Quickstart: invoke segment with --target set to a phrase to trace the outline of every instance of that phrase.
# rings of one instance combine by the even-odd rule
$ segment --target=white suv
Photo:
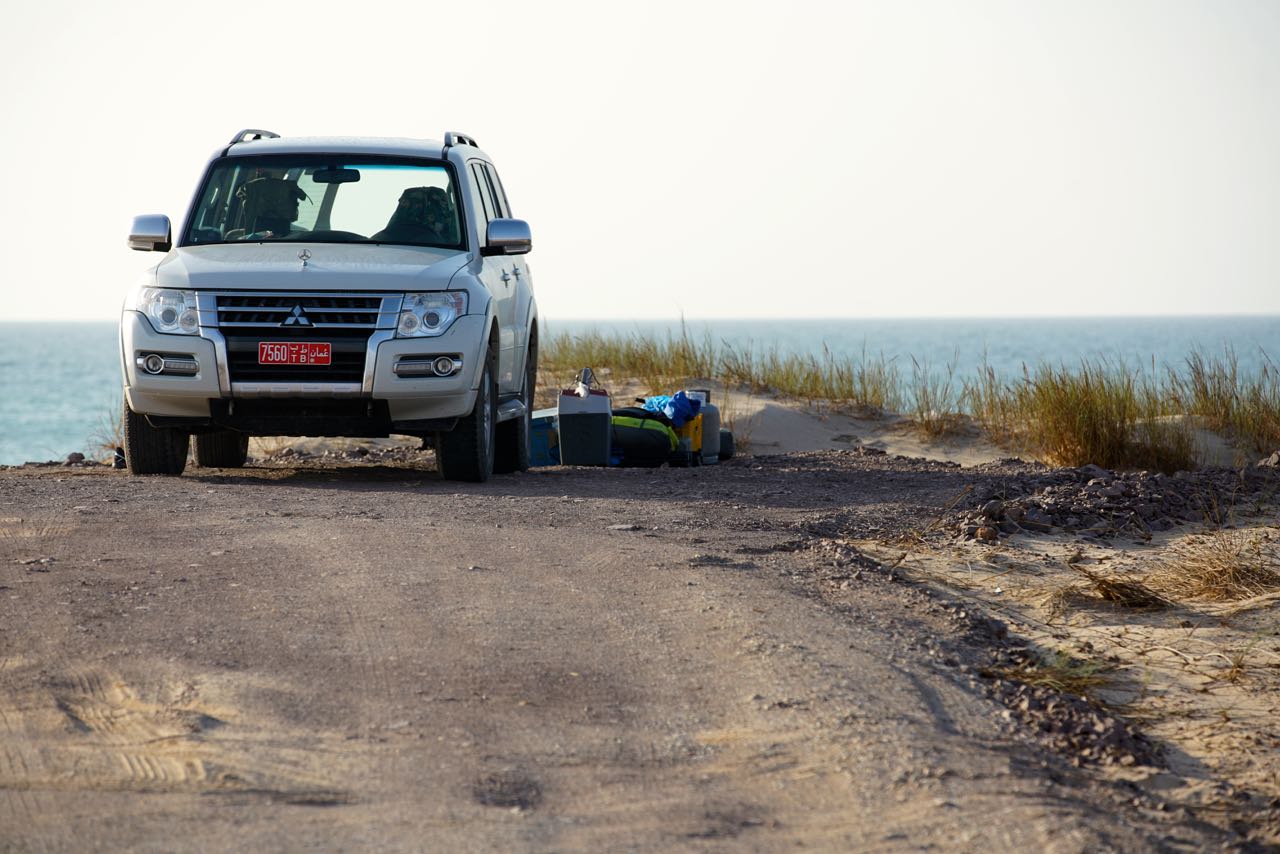
[[[198,466],[235,467],[245,464],[249,436],[278,435],[373,437],[407,433],[434,442],[440,472],[447,479],[483,481],[492,473],[527,469],[539,325],[525,253],[532,249],[528,223],[512,218],[503,186],[490,159],[465,135],[449,132],[442,141],[354,138],[283,138],[268,131],[244,130],[211,158],[174,247],[167,216],[137,216],[128,241],[132,249],[167,253],[126,298],[121,319],[125,456],[131,473],[177,475],[184,471],[192,435]]]

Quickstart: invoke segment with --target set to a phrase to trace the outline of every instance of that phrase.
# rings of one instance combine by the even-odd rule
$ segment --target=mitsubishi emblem
[[[297,325],[300,326],[312,326],[311,322],[305,314],[302,306],[299,304],[293,307],[288,316],[280,325],[285,326]]]
[[[303,267],[307,267],[307,262],[311,256],[310,250],[304,248],[299,251],[297,256],[300,260]]]

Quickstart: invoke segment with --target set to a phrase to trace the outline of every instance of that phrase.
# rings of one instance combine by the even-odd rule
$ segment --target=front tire
[[[145,416],[132,411],[126,401],[123,406],[122,422],[126,465],[130,473],[136,475],[181,475],[185,468],[190,445],[190,435],[182,430],[154,427],[147,420]]]
[[[457,481],[485,482],[494,471],[495,434],[497,407],[497,391],[493,368],[493,359],[491,353],[486,359],[475,404],[470,414],[460,420],[452,431],[435,433],[435,445],[438,469],[443,479]]]
[[[526,371],[521,397],[525,407],[522,417],[497,424],[494,472],[499,473],[521,472],[529,470],[531,459],[532,415],[537,379],[537,348],[535,340],[530,346],[526,359]]]
[[[231,430],[221,430],[211,433],[195,435],[195,462],[197,466],[205,468],[242,468],[247,460],[249,438],[247,434]]]

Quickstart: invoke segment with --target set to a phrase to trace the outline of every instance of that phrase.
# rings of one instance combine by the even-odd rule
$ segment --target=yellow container
[[[675,430],[678,437],[689,439],[689,448],[690,452],[696,455],[701,453],[702,445],[702,415],[700,413],[692,419],[688,421],[681,427]]]

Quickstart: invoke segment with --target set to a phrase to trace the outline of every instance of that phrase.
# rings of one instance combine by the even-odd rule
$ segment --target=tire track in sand
[[[206,702],[193,685],[162,681],[143,690],[112,673],[87,670],[65,673],[15,697],[0,694],[0,792],[15,820],[22,821],[35,812],[28,795],[35,792],[76,790],[260,794],[276,800],[305,803],[335,803],[350,800],[347,794],[331,786],[317,766],[313,751],[277,747],[278,727],[235,721],[240,717],[234,710]]]

